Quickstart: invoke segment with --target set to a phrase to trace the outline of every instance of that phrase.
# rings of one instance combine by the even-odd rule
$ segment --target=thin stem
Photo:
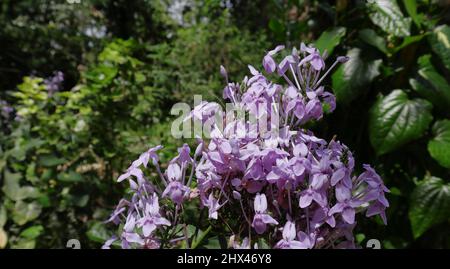
[[[295,87],[296,87],[288,77],[284,74],[282,75],[285,80],[287,81],[290,86]]]
[[[318,82],[314,84],[313,88],[316,88],[323,80],[336,65],[337,65],[338,61],[336,60],[332,65],[324,74]]]
[[[296,65],[297,73],[299,81],[301,82],[303,81],[304,83],[304,79],[301,73],[300,66],[298,65]]]
[[[157,170],[157,172],[163,182],[166,187],[168,184],[164,176],[161,171],[158,163],[156,163],[155,166]]]
[[[306,208],[306,221],[307,225],[308,237],[310,233],[309,215],[309,208]]]
[[[302,90],[301,88],[298,80],[294,70],[292,66],[293,65],[288,66],[290,67],[290,71],[291,71],[295,81],[297,85],[299,91],[301,92]]]
[[[292,204],[291,200],[290,189],[288,189],[288,200],[289,210],[289,214],[292,215]]]
[[[239,202],[240,200],[240,204],[244,217],[249,225],[251,226],[251,223],[247,216],[243,206],[242,200],[240,198]]]

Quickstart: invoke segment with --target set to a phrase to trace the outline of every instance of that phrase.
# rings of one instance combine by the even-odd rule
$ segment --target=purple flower
[[[278,66],[278,73],[280,76],[284,75],[290,66],[291,64],[295,64],[296,63],[294,57],[292,55],[288,55],[282,60]]]
[[[144,244],[144,240],[143,239],[139,234],[134,231],[136,226],[136,220],[134,216],[133,215],[129,215],[124,226],[122,236],[122,247],[125,248],[129,248],[127,247],[131,245],[129,244],[135,243],[139,245],[143,245]]]
[[[155,153],[162,148],[164,148],[160,145],[158,145],[158,146],[150,148],[149,150],[141,154],[139,158],[131,164],[136,168],[143,164],[146,168],[149,161],[150,160],[152,160],[153,164],[156,164],[159,160],[159,156]]]
[[[188,145],[186,144],[185,144],[180,148],[178,150],[179,155],[178,156],[174,158],[172,162],[178,162],[183,165],[185,165],[188,163],[192,163],[193,161],[193,160],[190,155],[190,149]]]
[[[327,202],[327,198],[323,192],[319,190],[315,190],[315,189],[311,187],[301,192],[299,200],[299,204],[300,208],[305,208],[310,206],[312,202],[313,201],[314,201],[321,206],[325,206]]]
[[[102,247],[102,249],[110,249],[110,247],[112,244],[113,243],[119,239],[115,236],[112,236],[111,238],[106,241]]]
[[[170,199],[175,203],[179,205],[182,204],[185,199],[187,199],[188,195],[190,191],[189,187],[188,187],[184,185],[178,181],[173,181],[168,184],[166,188],[162,194],[162,197],[169,196]]]
[[[251,248],[250,243],[250,241],[248,237],[245,237],[242,241],[242,243],[240,244],[233,239],[232,244],[233,249],[249,249]]]
[[[118,178],[117,182],[120,182],[130,177],[130,176],[134,176],[137,178],[138,182],[140,185],[144,183],[145,183],[143,172],[138,168],[137,168],[132,165],[133,166],[130,166],[128,170]],[[131,179],[130,182],[133,182]]]
[[[161,216],[159,212],[159,205],[158,196],[154,193],[149,202],[147,203],[146,204],[144,214],[138,221],[138,226],[142,228],[143,234],[145,237],[149,237],[152,232],[159,226],[163,225],[168,226],[172,225],[171,224],[168,220],[162,217]]]
[[[324,117],[324,108],[335,109],[336,103],[335,96],[320,84],[338,62],[345,62],[348,58],[340,56],[322,76],[321,71],[325,69],[325,63],[318,50],[302,43],[299,51],[295,48],[278,65],[273,58],[284,46],[278,46],[267,53],[262,61],[266,73],[277,72],[288,84],[282,85],[271,81],[255,67],[248,66],[251,76],[245,77],[241,83],[229,82],[227,72],[222,65],[219,71],[226,81],[223,96],[253,118],[270,122],[266,128],[260,128],[260,122],[229,118],[217,103],[202,102],[193,109],[186,119],[208,123],[211,139],[204,142],[200,140],[193,157],[187,144],[178,149],[178,155],[170,161],[164,175],[160,170],[159,159],[156,153],[160,146],[145,151],[118,180],[128,179],[131,187],[131,199],[121,201],[108,220],[116,225],[125,224],[119,239],[123,248],[159,248],[164,241],[164,247],[179,247],[178,242],[186,240],[175,227],[182,227],[186,207],[193,199],[200,199],[201,207],[208,207],[208,219],[217,219],[221,210],[221,222],[232,226],[236,221],[227,222],[227,218],[246,221],[237,223],[238,227],[228,227],[234,231],[239,231],[235,236],[244,240],[240,243],[230,239],[230,246],[237,248],[257,248],[257,240],[265,238],[272,248],[321,248],[354,247],[353,231],[356,214],[365,210],[367,216],[380,215],[386,223],[385,210],[389,205],[384,193],[389,192],[378,174],[368,165],[364,166],[365,171],[359,176],[354,175],[354,161],[351,151],[344,145],[333,138],[329,143],[305,129],[306,124]],[[143,170],[151,159],[161,182],[144,178]],[[286,222],[281,235],[278,231],[278,222]],[[257,236],[244,238],[253,227]],[[223,130],[216,119],[226,122]],[[254,215],[248,214],[252,211],[251,202],[253,198]],[[113,241],[107,241],[104,247],[109,247]],[[174,238],[165,238],[167,234],[173,234]],[[160,211],[159,200],[165,212]],[[271,199],[268,207],[267,197]]]
[[[337,213],[341,213],[343,220],[349,224],[353,224],[355,220],[355,208],[362,204],[358,201],[351,199],[351,190],[342,184],[338,184],[336,187],[336,193],[335,193],[338,203],[332,207],[328,213],[329,217],[330,216]]]
[[[62,84],[64,80],[64,74],[60,71],[55,71],[52,76],[44,80],[44,84],[45,84],[48,91],[49,96],[51,96],[56,92],[60,90],[61,90]]]
[[[274,49],[270,51],[264,56],[263,61],[263,66],[267,73],[272,73],[274,72],[276,68],[276,64],[273,58],[272,57],[280,51],[284,49],[284,46],[280,45]]]
[[[256,213],[253,220],[252,225],[252,226],[258,234],[262,234],[266,231],[267,225],[268,224],[278,225],[278,222],[270,216],[271,215],[266,214],[267,206],[267,200],[265,194],[260,194],[258,193],[255,198],[254,205],[254,209]]]
[[[369,206],[366,213],[366,216],[369,217],[376,215],[380,215],[385,225],[387,225],[387,220],[385,212],[386,206],[380,202],[378,201],[376,201]]]
[[[297,236],[296,232],[295,223],[291,222],[292,221],[287,221],[283,229],[282,235],[282,239],[275,245],[275,248],[284,249],[305,249],[309,247],[311,245],[309,241],[308,243],[305,237],[303,242],[296,240],[295,240]]]
[[[213,194],[211,193],[208,198],[207,200],[204,204],[207,208],[208,206],[208,215],[210,219],[217,219],[218,217],[218,212],[217,212],[220,208],[221,206],[218,201],[214,198]]]

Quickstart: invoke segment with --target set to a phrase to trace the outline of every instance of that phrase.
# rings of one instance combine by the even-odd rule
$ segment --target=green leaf
[[[335,27],[331,29],[322,33],[315,43],[315,47],[322,53],[324,53],[325,49],[327,51],[327,55],[331,55],[335,47],[340,43],[341,39],[345,36],[346,32],[346,28],[344,27]]]
[[[446,168],[450,168],[450,120],[440,120],[435,123],[432,128],[433,134],[433,138],[429,141],[428,146],[428,150],[431,156],[441,165]]]
[[[373,23],[378,26],[384,31],[388,33],[398,37],[402,37],[409,36],[410,34],[411,18],[405,18],[395,0],[369,0],[367,4],[368,9],[370,18]]]
[[[11,248],[14,249],[34,249],[36,245],[36,240],[25,239],[23,238],[19,238],[18,240],[13,243],[11,243]]]
[[[26,239],[35,239],[40,236],[40,235],[44,230],[43,226],[39,225],[34,225],[36,226],[32,226],[26,229],[20,233],[20,236]]]
[[[430,101],[435,106],[443,112],[449,114],[450,100],[450,86],[447,82],[445,78],[439,74],[431,63],[430,59],[432,55],[425,55],[420,57],[418,61],[419,67],[417,74],[416,79],[410,79],[409,82],[412,88],[416,91],[422,96]]]
[[[425,36],[425,34],[421,34],[423,35],[408,36],[404,38],[402,43],[399,45],[395,47],[391,50],[394,53],[396,53],[402,49],[416,42],[418,42],[424,38]]]
[[[388,51],[386,47],[386,42],[384,38],[377,35],[375,31],[371,29],[364,29],[360,31],[359,32],[359,38],[368,44],[373,46],[378,49],[382,52],[386,54],[388,53]]]
[[[43,166],[47,167],[51,167],[66,163],[67,161],[67,160],[63,158],[59,158],[53,155],[46,155],[39,157],[39,163]]]
[[[70,201],[70,203],[78,207],[85,207],[87,204],[89,200],[89,195],[87,194],[83,195],[69,195],[68,198]]]
[[[429,37],[429,42],[431,46],[433,51],[438,55],[444,64],[447,69],[450,70],[450,26],[446,25],[442,25],[437,27],[436,27],[433,32]]]
[[[7,212],[5,207],[3,206],[5,205],[0,205],[0,229],[6,224],[7,218]]]
[[[362,51],[358,48],[354,48],[348,51],[347,56],[350,57],[349,61],[341,65],[338,69],[332,76],[332,83],[334,92],[338,101],[342,103],[349,103],[365,91],[367,85],[380,74],[379,68],[380,68],[382,61],[381,59],[370,61],[366,61],[361,58]]]
[[[422,14],[418,14],[417,11],[417,1],[415,0],[403,0],[403,3],[408,14],[412,19],[415,24],[416,24],[419,28],[423,20]]]
[[[410,100],[405,92],[401,90],[394,90],[388,95],[378,100],[369,111],[369,134],[371,143],[377,154],[380,155],[387,153],[409,142],[422,136],[427,129],[433,118],[431,113],[432,105],[427,101],[423,99],[416,99]]]
[[[33,162],[28,165],[26,171],[26,177],[27,181],[32,182],[30,183],[35,183],[39,180],[37,176],[36,175],[35,171],[36,167],[36,163]]]
[[[435,177],[430,177],[421,182],[415,189],[412,194],[409,212],[409,220],[410,218],[414,239],[419,237],[432,226],[447,220],[450,216],[450,184],[444,184],[442,179]]]
[[[285,25],[278,20],[273,18],[269,20],[269,29],[277,35],[280,36],[285,34]]]
[[[105,225],[101,222],[95,221],[90,226],[86,234],[88,238],[92,241],[100,243],[104,243],[107,240],[112,236],[110,232],[107,230]]]
[[[259,238],[258,241],[258,249],[271,249],[270,245],[268,243],[265,238]]]
[[[100,88],[109,85],[118,73],[118,68],[114,66],[100,65],[93,68],[86,73],[86,78],[95,86]]]
[[[40,214],[42,210],[42,207],[36,202],[27,203],[22,201],[17,201],[19,202],[16,202],[12,212],[12,217],[13,221],[19,225],[24,225],[24,224],[37,218]]]
[[[83,179],[82,175],[74,171],[69,171],[71,172],[67,172],[58,174],[57,178],[59,181],[66,182],[79,182],[83,180]]]
[[[204,246],[207,249],[219,249],[221,248],[220,241],[218,237],[219,236],[216,236],[208,238]]]
[[[5,170],[4,175],[4,183],[2,189],[2,190],[9,199],[15,200],[19,195],[20,186],[19,183],[21,176],[19,173],[12,173],[7,170]]]
[[[2,189],[6,196],[12,200],[16,201],[23,200],[29,198],[37,198],[40,194],[38,189],[34,187],[30,186],[20,187],[19,182],[21,178],[21,175],[17,173],[11,173],[7,170],[5,170],[4,177],[4,184],[2,188]]]

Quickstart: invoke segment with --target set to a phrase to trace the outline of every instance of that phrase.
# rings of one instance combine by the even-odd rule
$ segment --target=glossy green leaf
[[[430,35],[429,40],[429,42],[433,50],[440,58],[448,70],[450,70],[450,26],[446,25],[442,25],[440,26],[435,28],[432,35]]]
[[[362,51],[358,48],[354,48],[348,51],[347,56],[350,57],[349,61],[344,64],[342,64],[332,76],[332,80],[333,90],[336,96],[338,102],[344,103],[348,103],[356,98],[367,89],[367,85],[380,74],[379,70],[382,62],[381,59],[369,61],[365,61],[362,57]]]
[[[402,13],[396,1],[397,0],[369,0],[367,4],[370,18],[373,23],[378,26],[384,31],[395,36],[402,37],[409,36],[410,34],[411,18],[406,18]]]
[[[345,36],[346,32],[346,28],[344,27],[336,27],[322,33],[315,43],[315,47],[321,52],[319,53],[325,53],[323,52],[327,51],[327,55],[331,55],[335,47],[340,43],[341,39]]]
[[[433,138],[429,141],[428,146],[428,150],[431,156],[441,165],[446,168],[450,168],[450,120],[442,120],[436,122],[433,126],[432,130],[433,132]]]
[[[409,209],[409,219],[410,219],[414,237],[417,238],[434,225],[447,220],[450,216],[450,185],[444,183],[442,179],[434,177],[431,177],[426,179],[416,187],[411,196],[411,203]]]
[[[387,55],[388,51],[386,47],[386,42],[384,38],[379,36],[374,30],[370,29],[364,29],[360,31],[359,32],[359,38],[368,44],[373,46],[381,51]]]
[[[416,91],[422,96],[430,101],[430,102],[444,113],[449,115],[450,99],[450,86],[446,80],[443,76],[439,74],[430,61],[431,55],[425,55],[420,57],[418,61],[419,67],[416,78],[413,78],[409,80],[411,87]]]
[[[409,99],[406,93],[401,90],[394,90],[388,95],[378,100],[369,111],[369,134],[371,143],[377,154],[380,155],[387,153],[409,142],[422,136],[427,129],[433,118],[431,114],[432,105],[427,100],[421,99]]]

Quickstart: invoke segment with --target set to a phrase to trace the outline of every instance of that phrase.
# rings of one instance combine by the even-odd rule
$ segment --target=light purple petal
[[[287,221],[283,229],[283,233],[282,233],[284,241],[289,241],[294,240],[296,236],[296,232],[295,225],[293,222],[289,221]]]
[[[265,194],[257,194],[254,201],[254,208],[255,212],[260,213],[264,213],[267,209],[267,200]]]
[[[266,55],[263,59],[263,66],[266,72],[269,73],[273,73],[276,69],[276,64],[272,57],[270,55]]]
[[[278,224],[278,222],[273,218],[269,215],[267,214],[263,214],[262,217],[262,221],[267,224],[279,225]]]
[[[345,176],[346,169],[347,168],[343,167],[341,168],[340,168],[334,172],[331,178],[331,185],[334,186]]]
[[[308,193],[301,194],[299,204],[300,208],[305,208],[309,206],[312,202],[313,199],[312,194]]]
[[[354,209],[350,207],[346,207],[342,212],[342,216],[344,220],[345,221],[349,224],[353,224],[355,220],[355,209]]]

